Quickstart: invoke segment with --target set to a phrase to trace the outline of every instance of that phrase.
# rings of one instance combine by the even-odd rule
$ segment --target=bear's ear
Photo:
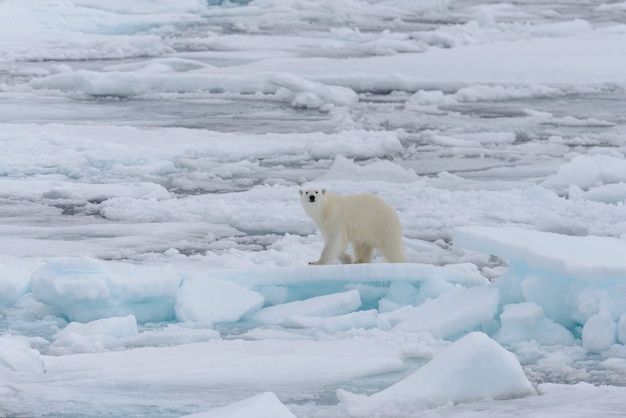
[[[321,193],[322,191],[322,194],[324,194],[326,193],[326,189],[322,189]]]
[[[301,188],[299,191],[300,196],[301,194],[302,196],[304,192]]]

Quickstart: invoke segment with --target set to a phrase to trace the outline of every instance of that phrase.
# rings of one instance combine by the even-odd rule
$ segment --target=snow
[[[622,416],[625,407],[626,333],[626,145],[626,28],[622,21],[623,3],[525,1],[516,3],[384,0],[120,1],[7,1],[0,7],[0,416],[241,416],[257,415],[319,418],[394,416],[498,417],[521,411],[530,416]],[[372,264],[311,266],[324,241],[299,204],[298,190],[312,186],[344,194],[368,192],[378,195],[398,211],[408,263],[388,264],[377,253]]]

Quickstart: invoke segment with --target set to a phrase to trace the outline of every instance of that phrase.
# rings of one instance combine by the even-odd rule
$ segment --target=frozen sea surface
[[[289,417],[404,416],[621,416],[626,406],[626,244],[626,3],[593,1],[517,2],[435,0],[245,1],[80,1],[3,1],[0,8],[0,415],[9,417],[248,416]],[[409,263],[388,266],[377,255],[372,266],[307,266],[318,257],[324,241],[299,205],[298,190],[312,184],[340,193],[375,193],[398,209]]]

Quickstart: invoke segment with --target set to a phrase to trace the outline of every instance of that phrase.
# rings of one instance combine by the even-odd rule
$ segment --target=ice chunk
[[[106,263],[88,258],[60,258],[46,263],[32,274],[31,283],[33,296],[36,300],[54,306],[71,321],[87,322],[103,318],[133,315],[140,322],[171,320],[174,316],[174,305],[181,279],[179,274],[168,269],[145,267],[138,269],[131,265]]]
[[[556,174],[550,177],[543,182],[543,186],[554,189],[563,191],[568,189],[572,185],[576,185],[583,189],[588,189],[595,186],[606,184],[626,182],[626,159],[603,155],[580,155],[575,157],[569,162],[561,166]]]
[[[425,105],[430,105],[449,104],[449,99],[447,104],[446,101],[446,95],[441,91],[437,90],[433,90],[429,91],[420,90],[411,96],[407,104],[414,104],[422,106]]]
[[[162,200],[171,198],[171,194],[161,185],[147,182],[134,182],[110,184],[87,184],[72,182],[56,181],[32,181],[32,192],[40,193],[42,198],[53,200],[72,200],[96,202],[103,201],[115,197],[126,197],[140,199],[149,199]],[[37,198],[40,196],[33,196]]]
[[[105,66],[103,69],[104,72],[112,72],[116,71],[123,72],[141,72],[145,73],[174,72],[183,72],[192,71],[209,68],[216,68],[211,65],[194,60],[189,59],[170,57],[172,58],[160,58],[144,61]]]
[[[541,85],[515,86],[491,85],[483,85],[479,84],[465,87],[458,90],[453,97],[457,100],[461,102],[494,101],[504,101],[514,99],[519,99],[543,97],[558,96],[565,94],[557,88]]]
[[[265,299],[258,293],[248,289],[236,283],[216,279],[196,277],[192,279],[186,279],[179,290],[175,308],[177,318],[181,321],[204,322],[211,323],[236,322],[243,316],[259,309],[263,306]]]
[[[504,306],[500,319],[503,326],[522,327],[533,327],[545,316],[540,306],[533,303],[521,303],[519,304],[511,304]]]
[[[0,308],[11,306],[18,300],[28,291],[30,282],[30,274],[37,264],[21,259],[3,255],[0,259]]]
[[[405,313],[405,318],[396,325],[395,329],[414,332],[425,331],[430,333],[436,338],[449,338],[464,332],[471,331],[493,318],[497,312],[499,300],[499,293],[497,289],[476,287],[468,289],[461,289],[446,293],[435,299],[431,299],[416,307],[409,310]]]
[[[295,415],[291,413],[287,407],[283,404],[273,392],[265,392],[258,395],[243,400],[230,405],[204,412],[185,416],[182,418],[249,418],[253,417],[258,418],[295,418]]]
[[[297,328],[314,328],[329,332],[336,332],[362,328],[363,329],[372,328],[376,326],[377,322],[377,310],[369,310],[367,311],[359,311],[337,316],[327,317],[297,316],[292,316],[283,321],[282,325],[286,327]]]
[[[291,92],[291,103],[293,107],[318,108],[322,110],[329,110],[329,105],[346,106],[354,106],[358,101],[358,95],[352,90],[345,87],[325,85],[321,83],[315,82],[289,74],[275,74],[271,77],[270,82]]]
[[[97,320],[87,323],[81,323],[73,322],[67,325],[58,335],[61,336],[73,333],[86,336],[95,335],[106,335],[118,338],[134,335],[138,333],[136,318],[131,315],[123,317],[109,318]]]
[[[501,344],[510,344],[516,342],[534,340],[543,345],[570,345],[574,343],[574,337],[566,328],[545,317],[543,309],[539,305],[529,302],[515,304],[504,305],[502,314],[500,316],[501,328],[493,338]]]
[[[15,337],[9,334],[5,334],[0,337],[0,376],[2,376],[4,370],[21,373],[37,374],[41,374],[45,372],[45,367],[42,359],[38,351],[33,349],[27,339],[20,337]]]
[[[338,156],[352,156],[358,158],[366,158],[372,156],[383,156],[398,155],[404,152],[404,148],[396,132],[349,131],[351,133],[344,133],[339,141],[319,140],[322,138],[315,136],[309,136],[304,149],[314,158],[332,158]]]
[[[618,338],[619,342],[626,345],[626,313],[623,313],[620,318],[619,320],[618,327]]]
[[[476,332],[467,335],[449,346],[436,356],[428,363],[411,375],[386,389],[370,396],[356,395],[339,389],[337,395],[341,403],[352,417],[370,416],[387,417],[406,416],[417,411],[444,405],[450,402],[470,402],[485,398],[506,399],[535,395],[535,390],[524,374],[521,365],[514,355],[503,348],[484,333]]]
[[[250,316],[249,320],[265,324],[280,324],[291,317],[304,316],[317,316],[326,317],[348,313],[357,309],[361,306],[361,301],[358,289],[345,292],[315,297],[304,300],[300,300],[264,308]]]
[[[124,317],[109,318],[101,319],[87,323],[71,322],[61,331],[55,335],[55,339],[48,349],[48,354],[61,355],[71,353],[100,352],[109,349],[117,348],[120,344],[120,339],[138,334],[137,322],[134,316],[129,315]]]
[[[587,191],[582,191],[579,186],[574,185],[569,188],[568,192],[570,199],[575,200],[583,199],[611,204],[617,204],[626,202],[626,183],[622,182],[618,183],[610,184],[591,188]]]
[[[110,295],[108,284],[109,279],[108,274],[97,260],[86,258],[66,258],[47,263],[33,273],[32,278],[33,296],[39,301],[52,304],[56,301],[66,300],[71,303],[86,301],[94,302],[108,299]]]
[[[415,286],[409,282],[392,282],[390,285],[384,298],[379,300],[379,311],[384,312],[389,312],[404,306],[415,304],[418,292]]]
[[[589,352],[596,353],[600,353],[609,349],[613,344],[617,343],[618,331],[617,325],[607,311],[602,311],[591,317],[586,321],[582,331],[582,337],[583,347]]]

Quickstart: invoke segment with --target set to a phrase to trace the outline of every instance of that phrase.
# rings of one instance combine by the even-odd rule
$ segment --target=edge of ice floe
[[[454,228],[453,241],[456,246],[497,256],[512,261],[522,262],[534,269],[545,270],[584,280],[614,279],[626,276],[626,242],[615,238],[596,236],[573,236],[548,232],[537,231],[515,227],[500,227],[471,226]]]
[[[488,284],[488,280],[482,276],[475,265],[468,263],[439,266],[416,263],[375,263],[371,264],[329,265],[315,266],[275,267],[265,267],[252,269],[217,269],[209,271],[209,275],[213,278],[233,281],[250,287],[262,285],[291,285],[318,282],[379,282],[412,281],[418,282],[437,279],[468,286],[480,286]]]

